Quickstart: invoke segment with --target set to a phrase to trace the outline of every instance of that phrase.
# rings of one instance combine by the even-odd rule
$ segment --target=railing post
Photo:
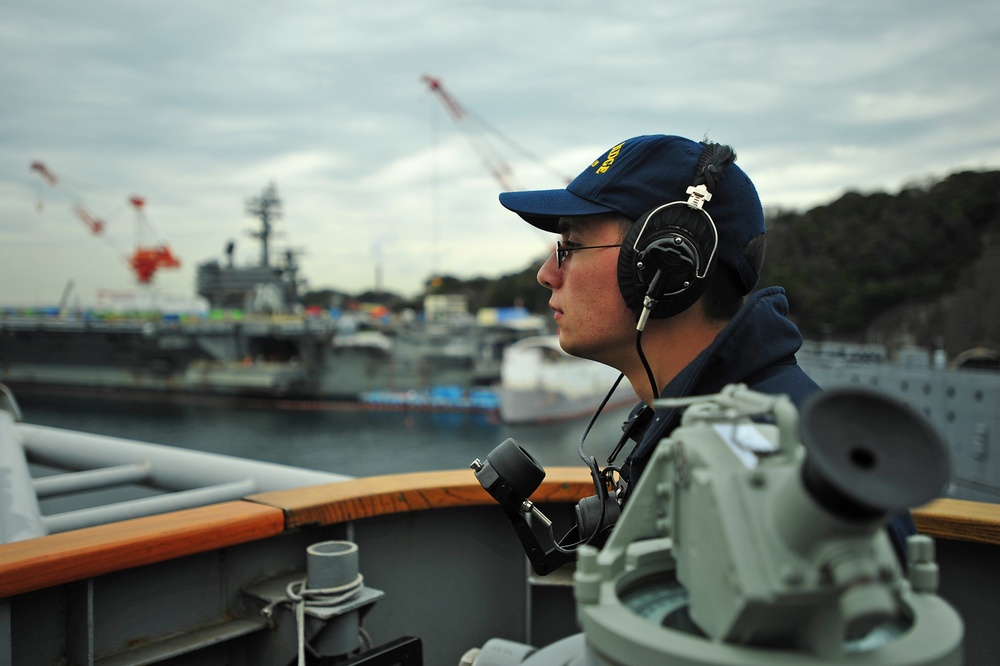
[[[14,417],[8,412],[0,409],[0,480],[5,491],[0,493],[0,543],[9,543],[42,536],[46,533],[24,452],[14,426]]]

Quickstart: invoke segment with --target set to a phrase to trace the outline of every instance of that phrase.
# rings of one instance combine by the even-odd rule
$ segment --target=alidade
[[[817,394],[799,413],[786,397],[761,394],[733,384],[716,395],[657,401],[656,408],[686,408],[680,426],[660,443],[603,548],[580,547],[574,581],[580,634],[540,649],[518,663],[527,666],[559,664],[586,666],[684,666],[869,664],[886,666],[962,664],[963,624],[955,611],[936,595],[937,572],[931,539],[921,535],[910,537],[908,571],[901,566],[884,528],[892,514],[927,502],[942,494],[951,472],[944,441],[923,417],[888,395],[861,388],[834,389]],[[494,658],[477,666],[502,666]]]

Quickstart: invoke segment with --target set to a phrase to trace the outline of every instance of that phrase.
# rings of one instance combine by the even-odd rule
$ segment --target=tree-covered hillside
[[[1000,171],[966,171],[935,181],[906,187],[898,193],[847,193],[832,203],[803,212],[776,211],[768,213],[768,251],[761,285],[781,285],[788,291],[790,315],[809,339],[832,338],[847,341],[878,341],[891,345],[907,342],[929,346],[944,345],[951,355],[976,345],[1000,347],[1000,225]],[[547,314],[548,291],[535,282],[542,257],[522,271],[494,279],[481,277],[465,280],[445,275],[427,281],[425,293],[466,294],[471,309],[519,304],[538,314]],[[364,294],[365,300],[376,299],[394,309],[420,306],[421,297],[410,303],[394,295]]]
[[[833,336],[842,339],[900,338],[901,332],[892,329],[884,315],[903,308],[933,309],[935,304],[978,281],[973,270],[977,263],[989,259],[983,251],[1000,233],[1000,172],[961,172],[929,185],[907,187],[896,195],[848,193],[830,204],[801,213],[779,213],[768,217],[768,248],[763,283],[783,285],[787,290],[793,317],[807,337]],[[934,334],[932,321],[926,330],[914,330],[914,320],[908,317],[911,341],[927,345],[944,344],[948,347],[995,342],[989,340],[939,341],[934,338],[946,336],[944,330]],[[989,284],[972,285],[984,298],[969,306],[1000,319],[1000,304],[989,298]],[[953,312],[954,317],[972,316],[968,313]],[[884,326],[872,329],[880,319]]]

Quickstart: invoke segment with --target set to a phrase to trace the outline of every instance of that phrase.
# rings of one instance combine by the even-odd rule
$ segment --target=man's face
[[[620,250],[616,247],[585,249],[573,251],[574,247],[616,245],[621,243],[622,231],[619,222],[605,218],[564,218],[560,221],[562,249],[569,250],[559,268],[555,253],[549,256],[537,274],[538,282],[552,291],[549,306],[554,312],[561,347],[570,354],[594,360],[621,369],[634,351],[636,317],[626,306],[617,284],[617,263]]]

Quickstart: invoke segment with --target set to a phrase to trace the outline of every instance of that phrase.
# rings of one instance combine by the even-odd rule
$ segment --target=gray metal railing
[[[20,411],[10,392],[0,383],[0,543],[7,543],[101,524],[234,500],[250,494],[348,480],[349,476],[86,433],[20,423]],[[39,500],[58,500],[61,511],[44,512]],[[50,468],[51,475],[32,477],[31,465]]]

